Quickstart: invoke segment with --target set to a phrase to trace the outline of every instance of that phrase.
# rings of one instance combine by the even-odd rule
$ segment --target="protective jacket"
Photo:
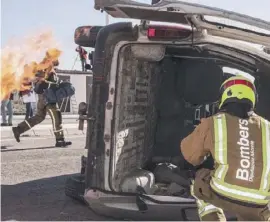
[[[41,79],[37,81],[34,84],[34,91],[38,94],[37,110],[36,115],[22,122],[17,126],[17,130],[19,134],[22,134],[36,125],[42,122],[45,118],[47,113],[49,114],[52,120],[53,128],[54,133],[57,141],[62,141],[64,140],[64,136],[62,124],[62,117],[61,112],[58,107],[58,104],[57,104],[54,99],[53,102],[48,102],[48,98],[46,97],[45,92],[48,90],[54,90],[58,88],[58,80],[57,76],[55,72],[50,72],[47,77],[46,75],[45,77],[45,72],[41,71],[36,74],[36,78],[37,77]]]
[[[241,119],[226,113],[219,113],[211,117],[201,120],[201,124],[197,126],[193,133],[184,139],[181,143],[181,151],[186,160],[193,165],[199,165],[210,155],[214,156],[215,166],[211,175],[210,186],[212,190],[220,195],[233,201],[239,201],[252,204],[261,205],[267,205],[270,198],[270,125],[268,121],[258,115],[254,114],[247,119]]]
[[[64,99],[68,97],[73,96],[75,93],[75,89],[72,85],[71,83],[67,82],[60,82],[58,86],[58,87],[46,89],[44,92],[45,101],[50,104],[60,102]]]
[[[58,78],[55,72],[51,72],[47,75],[49,76],[45,76],[45,72],[41,71],[36,74],[36,78],[37,77],[41,79],[37,81],[34,83],[34,91],[38,94],[43,94],[46,89],[55,88],[57,87],[58,82]]]
[[[75,89],[70,82],[59,82],[58,78],[55,72],[50,72],[48,76],[46,78],[36,82],[35,87],[35,92],[38,94],[43,94],[44,96],[44,102],[47,104],[55,104],[62,101],[62,99],[72,96],[75,92]],[[41,77],[43,77],[42,75],[41,73]]]

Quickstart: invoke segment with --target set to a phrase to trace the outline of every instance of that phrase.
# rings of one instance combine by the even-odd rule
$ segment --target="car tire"
[[[68,178],[67,179],[65,185],[65,195],[84,204],[86,204],[85,200],[84,199],[85,183],[85,179],[84,175],[79,174],[77,175],[72,176]]]

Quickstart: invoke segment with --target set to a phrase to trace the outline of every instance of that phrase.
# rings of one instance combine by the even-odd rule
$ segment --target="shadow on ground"
[[[8,149],[7,147],[3,148],[2,147],[1,145],[1,152],[7,152],[16,151],[14,152],[18,151],[22,151],[33,150],[40,150],[51,149],[55,149],[59,147],[51,146],[45,147],[29,148],[25,148],[17,149],[19,148],[13,149]]]
[[[2,196],[1,207],[1,221],[6,220],[31,221],[79,221],[94,220],[101,221],[108,220],[108,218],[102,217],[95,214],[86,206],[70,198],[65,196],[64,191],[65,181],[70,175],[61,176],[37,180],[22,183],[14,185],[1,185],[1,192]]]

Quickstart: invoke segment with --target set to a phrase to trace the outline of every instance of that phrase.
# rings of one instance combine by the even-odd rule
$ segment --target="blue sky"
[[[61,64],[59,68],[66,69],[71,69],[76,57],[75,46],[73,39],[74,31],[76,27],[83,25],[105,25],[105,14],[93,9],[94,0],[22,0],[1,0],[1,47],[6,44],[9,39],[13,37],[23,37],[36,30],[48,27],[52,29],[55,36],[62,46],[63,54],[60,59]],[[270,16],[269,12],[270,6],[270,0],[224,0],[220,1],[214,0],[189,0],[189,2],[194,2],[216,7],[222,8],[246,14],[266,20],[270,22]],[[110,18],[110,23],[121,21],[123,19],[116,19]],[[80,65],[77,61],[75,68],[80,70]],[[139,0],[142,2],[150,2],[150,0]]]

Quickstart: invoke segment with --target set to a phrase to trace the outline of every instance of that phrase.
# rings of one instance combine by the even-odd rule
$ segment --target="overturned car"
[[[83,159],[81,175],[67,180],[66,194],[85,201],[96,213],[121,219],[144,220],[199,220],[195,200],[190,194],[189,185],[196,169],[184,160],[180,152],[180,142],[200,123],[200,119],[216,113],[220,87],[222,82],[233,75],[240,74],[252,79],[255,83],[259,96],[256,112],[270,121],[270,56],[269,52],[270,42],[270,23],[265,21],[236,13],[200,5],[170,0],[160,1],[152,6],[132,1],[118,0],[96,1],[94,6],[98,10],[104,10],[113,17],[138,19],[142,21],[138,26],[131,23],[117,23],[106,26],[99,30],[95,42],[95,52],[93,60],[93,81],[90,100],[80,106],[80,121],[87,121],[87,130],[86,147],[88,151],[87,159]],[[94,41],[85,42],[86,33],[80,45],[91,48]],[[202,167],[211,167],[214,163],[210,157]],[[80,37],[76,36],[76,43],[80,44]],[[233,215],[228,215],[228,219],[233,219]]]

